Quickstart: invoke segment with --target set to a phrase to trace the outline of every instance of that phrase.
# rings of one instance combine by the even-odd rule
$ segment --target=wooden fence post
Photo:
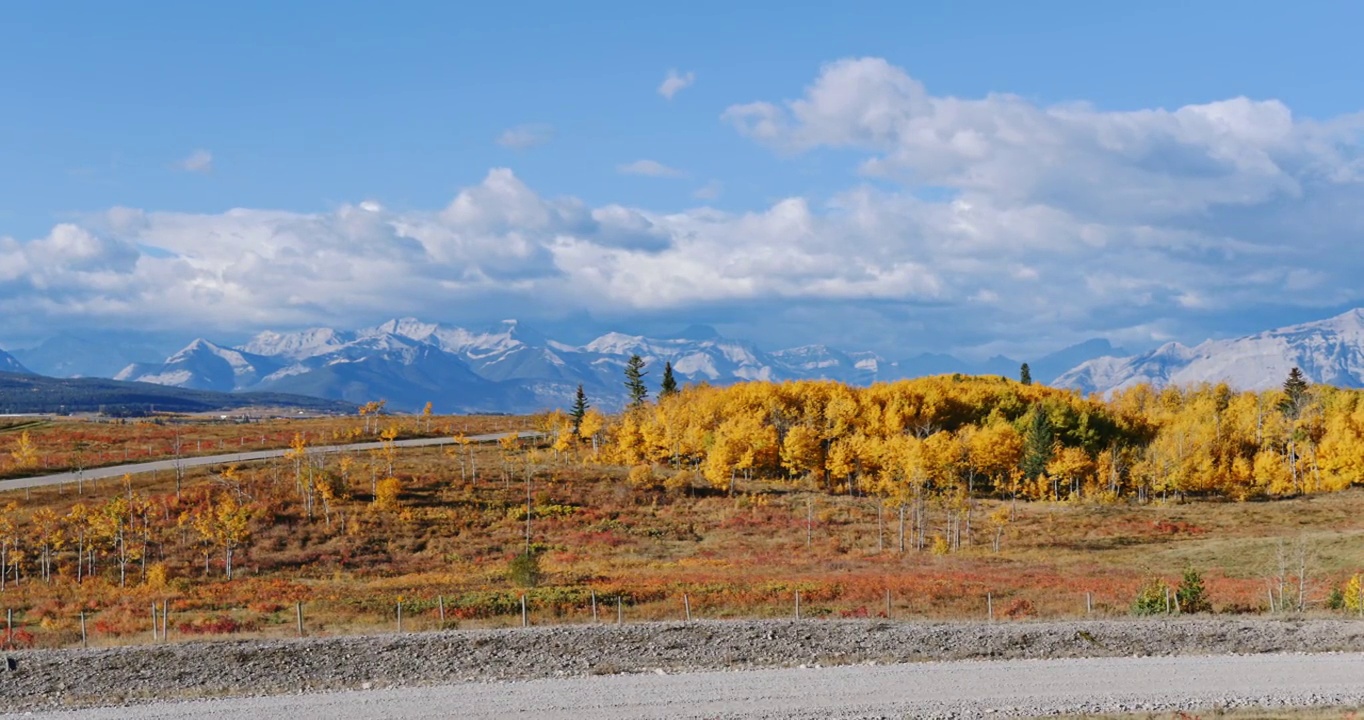
[[[798,589],[795,593],[795,616],[796,620],[801,620],[801,599],[800,592]]]
[[[442,594],[438,598],[438,609],[439,619],[442,629],[444,628],[446,618],[445,607]]]
[[[616,624],[619,625],[623,624],[622,600],[620,594],[617,597],[617,619]]]
[[[691,615],[691,611],[689,601],[689,597],[687,593],[684,593],[684,598],[685,618],[687,622],[690,622],[692,618]]]
[[[396,614],[397,620],[397,633],[403,633],[402,614],[402,603],[398,601],[397,606]]]
[[[598,621],[598,612],[597,599],[595,594],[595,590],[591,590],[591,604],[592,620],[595,625]]]
[[[157,605],[154,601],[151,605],[151,620],[153,637],[152,638],[153,642],[156,642],[158,638],[158,610]]]
[[[522,627],[529,627],[527,604],[525,593],[520,596]]]
[[[303,606],[303,602],[297,602],[296,605],[297,627],[298,637],[304,637],[305,633],[304,619]]]
[[[992,623],[994,619],[993,609],[992,598],[992,593],[987,592],[987,619]]]
[[[82,610],[79,614],[81,637],[81,645],[83,649],[88,647],[85,612]]]

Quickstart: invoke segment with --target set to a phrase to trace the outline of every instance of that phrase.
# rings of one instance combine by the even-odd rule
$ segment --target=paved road
[[[178,463],[181,468],[246,462],[281,457],[290,452],[289,448],[190,457],[92,468],[77,472],[67,472],[0,481],[0,491],[75,483],[81,481],[165,471],[173,473]],[[311,446],[307,449],[310,454],[323,454],[347,451],[359,451],[379,449],[384,444],[378,441],[343,445]],[[396,447],[421,447],[447,445],[456,442],[450,437],[395,440]],[[506,437],[507,432],[468,436],[472,442],[491,442]],[[539,433],[520,430],[519,437],[538,437]]]
[[[1253,705],[1269,706],[1357,704],[1364,696],[1364,654],[1145,657],[952,662],[659,675],[620,675],[488,684],[483,683],[188,702],[26,715],[32,718],[87,718],[91,720],[216,719],[248,717],[258,720],[403,720],[421,718],[461,718],[471,720],[529,717],[562,720],[596,718],[736,718],[1025,717],[1063,713],[1084,715],[1107,712],[1134,712]]]

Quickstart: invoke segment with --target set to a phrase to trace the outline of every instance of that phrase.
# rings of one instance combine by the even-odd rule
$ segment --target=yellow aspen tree
[[[32,439],[28,431],[22,431],[17,441],[15,449],[10,453],[17,468],[24,470],[35,467],[39,461],[39,456],[36,444]]]
[[[250,537],[250,529],[251,509],[239,503],[236,497],[230,493],[222,493],[217,501],[196,512],[193,519],[193,526],[207,545],[216,547],[223,552],[225,578],[230,581],[233,577],[235,556],[237,551]]]

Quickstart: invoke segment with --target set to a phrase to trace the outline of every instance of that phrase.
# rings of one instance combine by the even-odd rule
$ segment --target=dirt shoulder
[[[0,654],[0,697],[0,712],[123,704],[175,698],[241,696],[628,673],[750,669],[776,667],[945,660],[1364,651],[1364,622],[1341,620],[1207,619],[986,623],[933,623],[876,621],[714,621],[442,632],[275,641],[202,642],[84,650],[23,651]]]

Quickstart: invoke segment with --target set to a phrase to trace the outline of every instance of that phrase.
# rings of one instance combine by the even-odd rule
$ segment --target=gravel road
[[[1207,617],[1171,620],[987,623],[927,623],[874,621],[718,621],[439,632],[293,640],[176,643],[103,649],[28,651],[0,654],[0,712],[33,712],[32,717],[149,718],[286,718],[553,717],[918,717],[1027,716],[1065,711],[1150,710],[1244,704],[1267,705],[1364,704],[1364,622],[1347,620],[1275,620]],[[73,715],[53,711],[86,707]]]
[[[289,448],[200,456],[107,466],[74,471],[0,481],[0,491],[65,484],[107,478],[156,472],[173,472],[178,464],[182,468],[245,462],[281,457],[290,452]],[[381,441],[340,445],[310,446],[307,451],[311,454],[327,454],[340,452],[374,450],[383,447]],[[401,440],[394,441],[395,447],[421,447],[447,445],[456,442],[450,437],[438,437]],[[506,437],[507,432],[468,436],[471,442],[491,442]],[[519,437],[536,437],[539,433],[520,430]]]
[[[978,718],[1171,710],[1246,706],[1335,705],[1364,703],[1364,653],[1315,655],[1204,656],[937,662],[875,666],[769,669],[740,672],[710,672],[674,675],[622,675],[500,683],[469,683],[441,686],[170,703],[30,715],[35,719],[145,720],[179,718],[201,720],[249,717],[259,720],[387,720],[427,718],[497,719],[520,716],[557,720],[635,718]]]

